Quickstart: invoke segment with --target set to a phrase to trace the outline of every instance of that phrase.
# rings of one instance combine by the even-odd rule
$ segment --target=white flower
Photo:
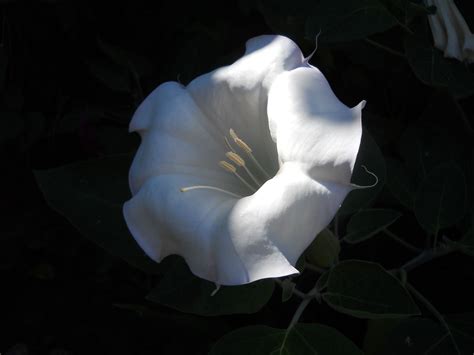
[[[429,22],[433,37],[435,47],[443,51],[446,57],[455,58],[461,61],[474,62],[474,36],[471,32],[466,22],[455,4],[453,0],[425,0],[428,6],[436,6],[436,13],[428,16]]]
[[[195,275],[222,285],[238,285],[264,278],[278,277],[298,273],[294,266],[298,258],[316,236],[332,219],[345,197],[354,187],[349,183],[361,138],[361,111],[365,102],[351,109],[338,100],[321,72],[307,63],[297,45],[286,37],[265,35],[247,41],[245,55],[231,65],[198,77],[185,87],[176,82],[163,83],[149,95],[137,110],[130,124],[130,130],[140,133],[142,141],[132,165],[129,178],[133,198],[124,205],[124,217],[133,236],[149,257],[158,262],[170,254],[182,255]]]

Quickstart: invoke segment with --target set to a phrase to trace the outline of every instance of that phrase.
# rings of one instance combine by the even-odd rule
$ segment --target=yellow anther
[[[230,128],[229,133],[231,137],[234,141],[246,154],[250,154],[252,151],[252,150],[243,140],[239,138],[233,129],[231,129]]]
[[[234,139],[235,143],[247,154],[249,154],[253,151],[252,150],[244,141],[239,138],[235,138],[237,139]]]
[[[234,140],[239,139],[234,130],[231,128],[229,131],[229,133],[232,139]]]
[[[229,172],[234,173],[236,172],[236,167],[231,164],[225,161],[220,161],[219,164],[223,169]]]
[[[226,157],[238,166],[242,167],[245,166],[245,160],[236,153],[234,152],[227,152],[226,155]]]

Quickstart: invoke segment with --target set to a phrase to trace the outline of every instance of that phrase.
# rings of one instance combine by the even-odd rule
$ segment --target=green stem
[[[292,294],[293,294],[302,299],[304,299],[308,296],[306,294],[302,292],[295,288],[294,288],[292,292]],[[276,279],[274,280],[283,290],[283,281],[279,280],[281,279]]]
[[[304,267],[304,268],[320,274],[324,274],[327,270],[327,269],[322,268],[312,264],[305,262]]]
[[[303,299],[295,312],[287,329],[287,333],[297,324],[302,314],[306,308],[313,299],[316,299],[320,300],[320,295],[316,285],[305,295],[305,298]]]
[[[453,102],[457,110],[469,136],[474,136],[474,130],[471,125],[469,119],[464,111],[464,110],[456,98],[452,95],[451,96],[452,102]]]
[[[407,242],[402,239],[392,232],[386,229],[383,229],[383,232],[388,236],[399,243],[407,248],[412,251],[417,253],[422,252],[422,249],[418,248]]]
[[[378,48],[398,57],[405,58],[405,55],[401,52],[395,50],[391,48],[381,44],[373,40],[366,38],[364,41]]]
[[[407,289],[433,314],[445,329],[448,335],[451,339],[451,341],[458,355],[461,355],[461,353],[456,342],[449,326],[440,312],[418,291],[409,283],[407,281],[406,285]]]
[[[406,271],[409,271],[426,263],[432,260],[458,250],[458,248],[450,247],[446,247],[441,250],[439,249],[435,250],[431,249],[423,251],[423,252],[400,267]]]

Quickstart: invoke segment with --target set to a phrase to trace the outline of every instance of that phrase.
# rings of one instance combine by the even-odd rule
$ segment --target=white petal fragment
[[[361,117],[361,111],[365,104],[365,100],[351,109],[340,102],[334,94],[324,76],[317,68],[299,68],[287,73],[280,75],[273,85],[269,94],[268,113],[272,137],[276,141],[280,162],[297,162],[301,164],[311,177],[318,181],[327,181],[345,184],[349,183],[358,151],[362,134]]]

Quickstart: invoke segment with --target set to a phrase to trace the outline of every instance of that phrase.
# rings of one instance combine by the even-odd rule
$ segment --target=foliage
[[[242,0],[217,6],[211,2],[147,4],[125,1],[109,6],[100,3],[49,1],[28,4],[18,1],[1,1],[0,78],[1,145],[4,163],[3,232],[0,238],[0,270],[5,300],[0,311],[9,329],[0,337],[0,353],[91,354],[207,353],[214,354],[424,354],[472,354],[474,336],[472,305],[473,291],[467,286],[474,281],[474,153],[472,149],[474,76],[472,65],[446,58],[433,46],[426,16],[436,10],[416,0],[254,1]],[[297,265],[302,274],[280,280],[265,280],[245,286],[223,287],[212,297],[215,286],[192,275],[180,258],[170,257],[158,265],[147,258],[131,237],[122,218],[121,205],[129,196],[127,173],[139,140],[126,129],[134,110],[144,97],[163,81],[178,80],[185,84],[194,77],[240,57],[246,39],[262,33],[287,34],[309,55],[319,32],[318,49],[310,62],[324,73],[338,97],[350,106],[367,99],[363,115],[364,131],[359,155],[354,168],[353,184],[371,186],[375,179],[364,167],[379,179],[374,187],[352,191],[328,229],[341,240],[322,264],[314,261],[312,247]],[[458,5],[473,29],[466,4],[460,0]]]

